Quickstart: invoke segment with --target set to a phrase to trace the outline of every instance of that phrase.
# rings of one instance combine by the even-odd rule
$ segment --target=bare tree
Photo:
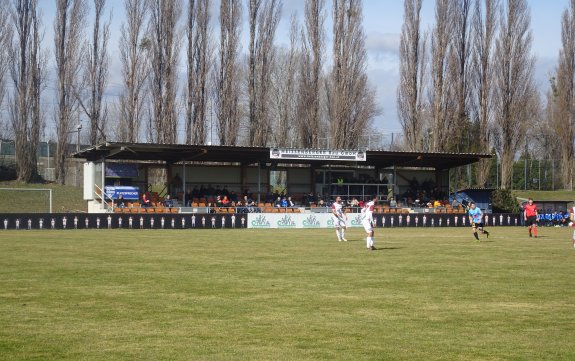
[[[510,188],[512,181],[512,169],[514,158],[524,138],[525,132],[529,121],[536,112],[535,107],[537,94],[534,85],[533,76],[534,58],[531,52],[532,35],[530,29],[530,12],[526,0],[508,0],[501,10],[499,35],[496,41],[494,63],[495,78],[494,87],[494,137],[496,148],[501,156],[501,188]]]
[[[145,25],[147,18],[146,0],[125,0],[124,5],[124,10],[126,15],[126,19],[121,28],[121,34],[119,48],[122,67],[122,73],[124,88],[119,100],[119,117],[120,139],[124,141],[135,142],[139,139],[141,127],[145,113],[144,104],[147,89],[145,85],[148,77],[148,65],[145,51],[149,46],[149,41],[145,37]]]
[[[218,137],[221,145],[236,145],[238,141],[239,125],[240,121],[239,110],[238,106],[240,93],[239,82],[240,77],[238,65],[239,41],[241,29],[241,2],[230,0],[222,0],[220,6],[220,38],[219,61],[218,68],[215,74],[216,89],[215,98],[217,117],[218,121],[217,126]]]
[[[11,50],[10,48],[12,40],[12,25],[10,22],[10,16],[8,3],[4,6],[0,7],[0,109],[4,103],[4,99],[7,92],[6,82],[11,54]],[[3,125],[7,125],[3,122],[6,120],[0,111],[0,139],[2,136],[1,130]]]
[[[66,168],[65,164],[68,151],[68,141],[73,121],[72,117],[77,111],[77,98],[75,94],[81,66],[83,28],[87,11],[85,0],[57,0],[56,16],[54,22],[54,34],[57,86],[57,109],[56,113],[57,143],[55,158],[55,173],[56,181],[60,184],[64,184],[66,176]]]
[[[297,105],[299,97],[297,86],[298,67],[299,63],[298,45],[299,27],[296,14],[294,13],[291,18],[290,45],[288,49],[281,49],[278,53],[276,63],[272,73],[272,98],[270,116],[273,121],[271,125],[273,129],[271,142],[275,146],[285,147],[293,144],[294,134],[294,126],[298,123],[297,118]]]
[[[45,85],[45,57],[42,53],[40,46],[43,40],[40,31],[40,19],[36,0],[13,0],[11,9],[10,18],[15,32],[14,40],[9,49],[12,55],[10,60],[11,66],[10,70],[14,88],[13,101],[11,107],[12,128],[15,136],[15,145],[18,181],[29,182],[37,178],[37,151],[43,119],[40,107],[41,93]]]
[[[152,109],[150,121],[150,131],[154,142],[165,144],[172,144],[177,142],[177,123],[178,123],[176,102],[177,70],[180,46],[180,35],[178,31],[178,24],[182,8],[180,0],[170,0],[164,1],[148,0],[150,17],[148,33],[151,72],[149,80],[150,86]]]
[[[455,94],[454,88],[449,78],[449,72],[450,60],[455,61],[454,57],[450,57],[450,48],[453,37],[454,0],[436,0],[435,17],[435,23],[432,34],[431,45],[431,83],[429,95],[430,109],[430,123],[429,128],[430,146],[430,150],[435,151],[445,151],[449,149],[452,143],[452,136],[455,126],[453,113],[456,107]]]
[[[333,66],[327,86],[328,90],[328,104],[331,135],[331,147],[337,149],[357,147],[360,138],[370,126],[370,122],[378,112],[375,102],[375,90],[369,86],[366,71],[367,58],[362,23],[362,2],[358,0],[333,0],[333,36],[334,40],[333,49]]]
[[[105,141],[106,137],[104,133],[106,117],[106,107],[102,105],[105,87],[108,79],[109,68],[109,57],[107,51],[107,47],[110,33],[109,28],[110,24],[110,20],[101,24],[103,12],[106,5],[106,0],[94,0],[94,21],[92,33],[92,41],[87,43],[83,58],[83,81],[76,92],[80,106],[88,118],[90,125],[89,139],[91,144],[96,144],[101,141]],[[88,93],[82,90],[88,88]]]
[[[499,3],[498,0],[476,0],[472,24],[472,31],[475,35],[473,41],[473,68],[472,72],[473,96],[472,106],[476,125],[478,141],[478,151],[485,153],[490,153],[492,120],[493,113],[492,108],[492,97],[494,81],[493,56],[494,41],[497,29],[497,16]],[[486,186],[491,166],[491,160],[487,159],[483,159],[479,161],[477,169],[477,184],[480,186]]]
[[[557,68],[557,101],[558,111],[552,126],[556,133],[561,162],[561,180],[564,188],[573,189],[573,179],[575,130],[575,0],[570,0],[569,7],[564,12],[562,18],[562,30],[561,34],[562,46],[559,56],[559,64]]]
[[[208,97],[207,90],[207,79],[211,63],[209,26],[209,8],[210,4],[209,0],[190,0],[188,8],[188,14],[186,27],[188,44],[187,59],[187,66],[188,74],[186,94],[186,144],[204,144],[207,136],[206,123],[206,110]]]
[[[256,41],[257,31],[257,22],[259,15],[261,5],[263,0],[249,0],[248,7],[249,42],[248,65],[248,77],[247,81],[248,93],[248,101],[249,117],[248,121],[249,133],[249,140],[250,146],[254,141],[255,132],[258,126],[257,122],[256,95],[257,73],[256,67],[257,57]]]
[[[305,6],[305,27],[302,31],[301,39],[301,59],[299,69],[299,99],[297,107],[297,136],[301,147],[314,148],[319,146],[321,113],[320,103],[322,72],[322,63],[325,39],[324,23],[325,13],[325,0],[307,0]]]
[[[276,51],[273,45],[275,34],[280,17],[282,5],[281,0],[266,0],[263,5],[263,9],[258,10],[262,3],[256,0],[250,0],[250,18],[250,69],[248,77],[249,101],[250,108],[249,131],[249,143],[253,146],[265,146],[268,141],[268,137],[271,131],[269,115],[270,105],[269,107],[271,77]],[[257,22],[256,32],[252,34],[252,26],[251,22],[254,18],[254,14]],[[253,36],[254,44],[251,40]]]
[[[471,93],[470,79],[472,64],[472,49],[471,26],[472,0],[460,0],[453,3],[452,33],[451,57],[452,59],[449,69],[449,76],[450,82],[449,86],[453,88],[453,92],[455,99],[453,118],[453,125],[454,131],[450,138],[451,146],[449,150],[461,152],[472,150],[471,135],[470,103]]]
[[[405,145],[407,150],[414,151],[422,150],[422,139],[423,117],[422,112],[423,100],[422,87],[424,86],[422,78],[425,73],[425,41],[421,34],[420,25],[420,17],[422,0],[404,0],[404,21],[402,27],[400,42],[400,82],[397,94],[398,114],[405,138]]]

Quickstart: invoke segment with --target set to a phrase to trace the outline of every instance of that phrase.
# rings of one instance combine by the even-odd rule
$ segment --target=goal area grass
[[[572,230],[564,228],[541,228],[537,239],[528,237],[525,227],[491,228],[491,237],[475,241],[469,228],[415,229],[376,229],[376,251],[366,251],[362,229],[349,229],[346,242],[338,242],[334,230],[130,230],[0,231],[0,354],[3,360],[324,360],[575,360],[575,276],[572,269],[575,251],[571,245]]]

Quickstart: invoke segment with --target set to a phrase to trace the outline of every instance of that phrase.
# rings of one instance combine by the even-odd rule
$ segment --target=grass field
[[[544,228],[537,239],[527,239],[525,228],[492,228],[492,237],[476,243],[468,229],[419,229],[378,230],[377,251],[366,251],[359,228],[348,231],[348,243],[337,243],[333,230],[255,230],[131,231],[127,230],[73,231],[0,231],[0,353],[2,360],[575,360],[575,276],[572,268],[575,253],[570,243],[571,233],[568,229]]]
[[[15,188],[32,189],[37,188],[48,189],[52,189],[53,205],[53,212],[57,213],[62,212],[87,212],[87,203],[83,199],[83,192],[82,188],[68,185],[46,184],[28,184],[11,181],[9,182],[0,182],[0,188]],[[49,210],[49,197],[48,192],[28,191],[10,191],[0,190],[0,213],[47,213]]]
[[[530,190],[526,191],[518,190],[514,190],[513,193],[516,197],[523,199],[527,199],[530,197],[538,201],[571,201],[575,200],[575,192],[566,190],[550,191],[540,191]]]

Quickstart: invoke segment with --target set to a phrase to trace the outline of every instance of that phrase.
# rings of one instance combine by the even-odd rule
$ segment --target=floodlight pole
[[[49,212],[51,215],[52,211],[52,189],[49,189]]]

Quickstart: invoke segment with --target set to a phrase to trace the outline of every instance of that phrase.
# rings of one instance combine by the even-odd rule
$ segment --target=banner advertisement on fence
[[[194,213],[160,214],[138,213],[129,214],[115,213],[29,213],[27,214],[0,214],[0,230],[63,229],[190,229],[220,229],[224,228],[239,229],[247,228],[272,229],[306,229],[333,228],[333,220],[330,213],[246,213],[232,214]],[[378,214],[373,217],[378,228],[414,227],[470,227],[468,216],[461,214]],[[489,214],[484,216],[484,222],[486,226],[521,226],[520,216],[516,214]],[[348,213],[347,227],[361,227],[361,215],[357,213]]]

